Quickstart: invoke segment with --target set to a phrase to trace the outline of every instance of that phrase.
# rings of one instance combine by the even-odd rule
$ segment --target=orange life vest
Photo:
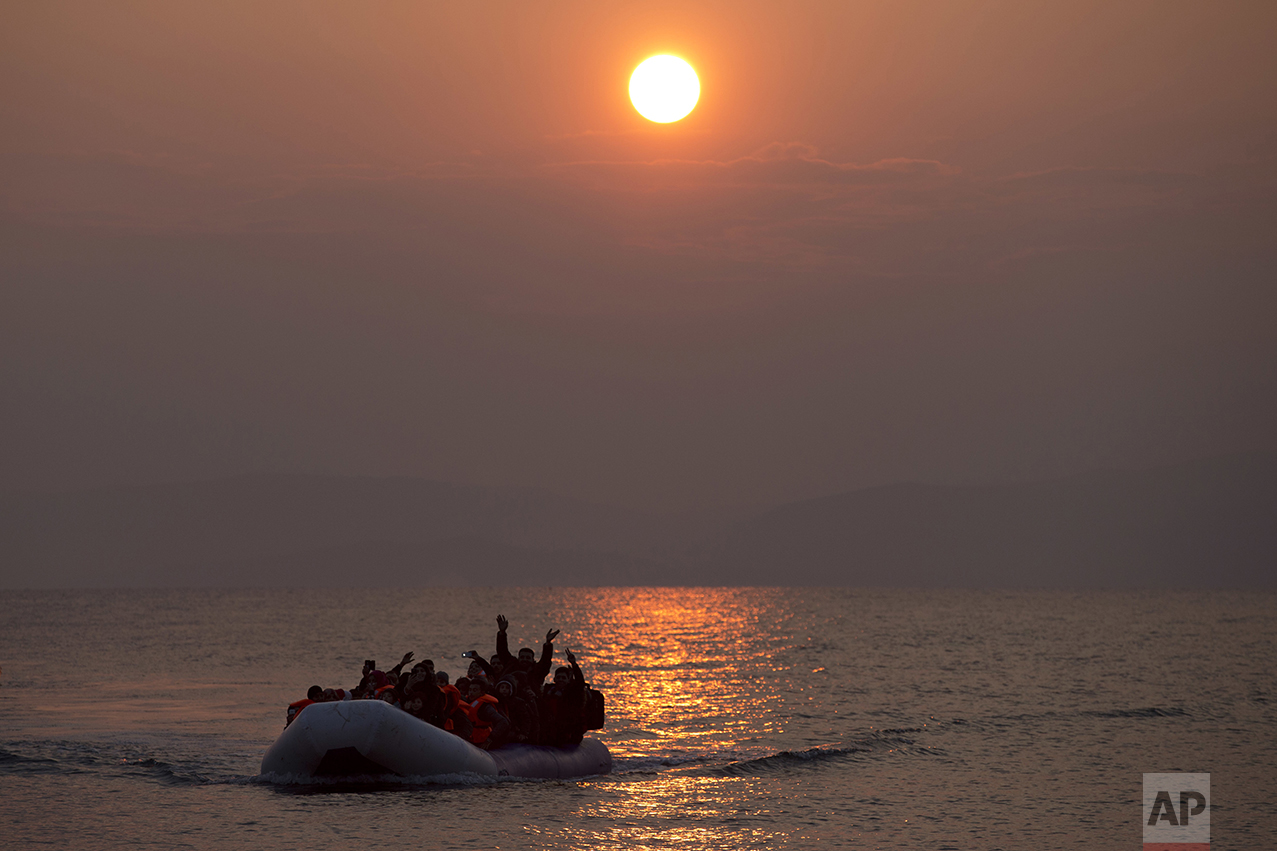
[[[445,698],[445,705],[443,714],[444,720],[443,729],[451,731],[455,727],[452,716],[463,703],[460,692],[453,684],[446,684],[439,687]]]
[[[491,695],[484,694],[471,703],[462,705],[468,706],[467,713],[473,725],[473,731],[471,737],[471,743],[478,745],[484,743],[489,737],[491,733],[491,724],[481,719],[480,712],[482,705],[486,703],[499,708],[499,700]]]
[[[307,706],[317,702],[309,699],[303,699],[290,704],[287,711],[287,715],[286,726],[292,723],[300,712]]]

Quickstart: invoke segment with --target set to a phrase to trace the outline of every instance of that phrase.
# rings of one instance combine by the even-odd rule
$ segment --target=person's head
[[[524,647],[519,649],[518,654],[518,661],[525,663],[533,663],[535,660],[535,654],[532,648]]]
[[[439,671],[435,673],[436,683],[441,686],[449,684],[449,674],[444,671]]]
[[[396,702],[396,696],[393,688],[384,688],[378,693],[378,698],[387,703],[391,703],[392,704]]]
[[[399,680],[399,674],[393,671],[386,674],[387,683],[393,686],[398,684]]]
[[[472,679],[483,676],[484,674],[482,666],[476,661],[472,661],[468,667],[467,676]]]
[[[502,679],[497,683],[496,688],[497,696],[504,700],[511,698],[515,692],[515,688],[512,681],[508,679]]]
[[[331,688],[327,688],[323,690],[323,701],[336,701],[340,699],[340,696],[337,689]]]
[[[454,685],[462,696],[468,695],[471,680],[467,677],[464,676],[459,678]]]
[[[403,708],[410,713],[414,714],[418,714],[424,709],[424,701],[419,697],[410,697],[405,702]]]
[[[554,676],[554,681],[556,685],[565,686],[571,682],[571,671],[569,668],[560,666],[556,670]]]
[[[469,685],[468,696],[470,700],[475,700],[487,694],[488,690],[485,682],[480,679],[471,679]]]
[[[314,701],[319,701],[323,699],[323,694],[324,690],[319,685],[313,685],[308,689],[307,696],[308,699]]]

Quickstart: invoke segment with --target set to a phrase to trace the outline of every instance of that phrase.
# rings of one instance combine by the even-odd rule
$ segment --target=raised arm
[[[463,655],[475,664],[479,665],[489,680],[495,683],[496,679],[495,675],[490,664],[485,660],[475,651],[471,650]]]
[[[553,648],[553,640],[561,631],[553,628],[547,632],[540,659],[533,667],[530,672],[530,677],[535,684],[539,688],[549,674],[552,666],[554,649]]]
[[[496,653],[503,667],[508,668],[511,664],[517,660],[509,651],[507,634],[508,620],[502,615],[497,615],[498,632],[496,638]]]
[[[401,661],[388,672],[385,673],[393,673],[397,675],[401,673],[404,666],[411,662],[414,656],[414,652],[410,651],[405,654]]]
[[[570,666],[575,683],[583,687],[585,682],[582,671],[577,663],[575,655],[568,648],[565,654]]]

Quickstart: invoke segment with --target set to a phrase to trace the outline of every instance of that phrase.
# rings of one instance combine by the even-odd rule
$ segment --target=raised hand
[[[567,660],[570,664],[575,664],[576,660],[574,655],[570,649],[566,649],[565,653]]]
[[[545,643],[549,644],[553,642],[554,638],[560,634],[560,630],[556,629],[551,629],[546,633]]]
[[[404,666],[411,662],[414,656],[413,652],[409,650],[404,656],[400,664],[402,666]]]
[[[499,631],[504,632],[507,630],[508,624],[508,620],[504,616],[499,614],[496,618]]]

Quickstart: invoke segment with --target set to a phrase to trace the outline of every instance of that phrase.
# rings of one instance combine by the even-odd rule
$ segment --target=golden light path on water
[[[776,634],[775,623],[760,624],[760,614],[776,615],[749,594],[725,594],[719,589],[619,589],[602,613],[610,623],[599,623],[595,635],[607,642],[593,651],[598,660],[609,660],[610,693],[616,696],[616,714],[645,729],[659,750],[667,744],[685,749],[690,742],[702,747],[711,739],[718,748],[737,746],[752,740],[737,736],[738,731],[757,729],[756,719],[766,714],[767,703],[777,700],[767,673],[783,670],[767,656],[778,638],[783,645],[791,636]]]
[[[593,790],[599,796],[579,813],[583,821],[558,826],[544,836],[581,847],[658,848],[762,847],[786,844],[790,831],[780,828],[775,814],[777,779],[706,773],[699,760],[705,754],[761,755],[763,737],[785,733],[780,705],[803,702],[804,695],[784,694],[778,686],[791,666],[774,658],[812,639],[789,633],[789,616],[766,589],[597,589],[590,610],[573,613],[591,622],[582,625],[597,643],[589,649],[609,696],[609,742],[618,760],[662,753],[667,758],[651,772],[635,772],[625,783],[605,782]],[[725,809],[736,814],[728,823],[713,825]]]

